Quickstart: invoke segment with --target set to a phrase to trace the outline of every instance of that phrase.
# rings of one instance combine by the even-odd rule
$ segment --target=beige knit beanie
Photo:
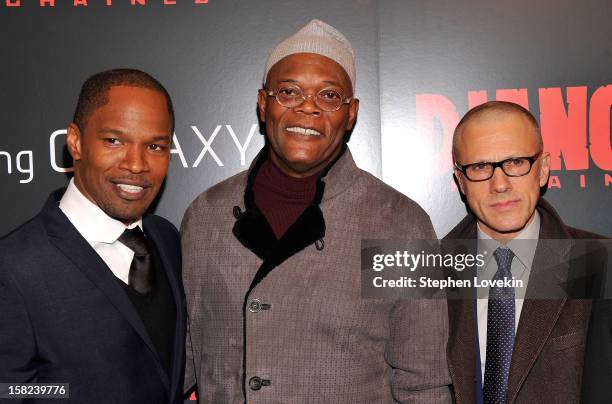
[[[354,92],[355,86],[355,75],[354,52],[350,43],[343,34],[331,26],[315,18],[294,34],[283,41],[274,48],[267,60],[263,78],[264,85],[267,78],[267,75],[272,66],[285,57],[297,53],[313,53],[325,56],[333,60],[343,67],[351,81]]]

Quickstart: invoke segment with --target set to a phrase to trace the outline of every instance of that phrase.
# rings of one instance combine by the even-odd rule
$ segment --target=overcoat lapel
[[[274,245],[258,270],[252,282],[247,295],[270,272],[288,258],[310,245],[318,240],[323,240],[325,233],[325,222],[320,208],[316,205],[312,205],[307,208],[289,228],[281,238]]]
[[[138,314],[126,294],[118,284],[115,277],[106,264],[74,227],[68,219],[59,208],[59,200],[64,191],[62,190],[51,195],[41,214],[42,220],[46,227],[50,242],[89,279],[107,297],[110,302],[134,329],[143,340],[155,358],[160,376],[166,388],[168,388],[168,379],[162,366],[155,348]]]
[[[317,248],[322,249],[325,232],[325,221],[319,205],[322,200],[326,184],[323,179],[330,169],[346,152],[346,145],[342,151],[335,160],[330,163],[327,168],[323,170],[317,182],[315,195],[311,203],[279,240],[276,239],[265,217],[254,203],[253,186],[258,170],[268,157],[268,148],[264,147],[257,157],[249,173],[244,200],[245,212],[241,212],[238,207],[233,208],[237,220],[233,228],[234,235],[243,245],[257,255],[263,261],[253,279],[245,297],[245,303],[249,294],[270,272],[287,259],[317,241]]]
[[[475,402],[475,370],[477,354],[476,351],[476,345],[475,326],[476,322],[475,311],[475,301],[471,299],[450,299],[448,303],[449,320],[450,324],[449,331],[449,340],[447,352],[449,364],[449,368],[454,385],[456,403],[471,403]],[[470,362],[474,365],[469,366]]]

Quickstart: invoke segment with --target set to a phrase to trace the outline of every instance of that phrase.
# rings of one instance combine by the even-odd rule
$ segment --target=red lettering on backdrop
[[[21,4],[20,0],[6,0],[5,5],[6,3],[6,7],[20,7],[21,5]]]
[[[612,105],[612,84],[598,88],[592,95],[590,105],[590,147],[591,157],[593,161],[600,169],[608,171],[612,169],[612,147],[610,133],[610,113]]]
[[[416,114],[417,132],[424,141],[430,143],[432,152],[431,159],[434,162],[433,175],[440,175],[448,171],[452,165],[451,153],[453,132],[459,121],[459,115],[453,103],[447,98],[438,94],[417,94],[416,99]],[[436,131],[436,121],[440,124],[442,130],[441,134]]]
[[[606,188],[612,184],[612,176],[610,174],[606,173],[605,172],[604,181]]]
[[[163,3],[163,5],[175,5],[176,3],[176,1],[174,0],[164,0]]]
[[[106,0],[106,5],[108,6],[112,6],[112,0]]]
[[[566,91],[567,95],[567,112],[565,106],[565,102],[560,88],[539,88],[540,124],[545,148],[551,155],[551,170],[558,170],[585,170],[589,168],[589,158],[587,146],[587,87],[568,87]],[[561,156],[563,158],[564,168],[561,163]]]
[[[56,6],[55,5],[55,0],[40,0],[39,5],[40,3],[40,7],[44,7],[48,5],[52,7]]]
[[[88,6],[87,1],[88,0],[74,0],[73,5],[74,6]]]
[[[194,4],[207,4],[208,2],[208,0],[195,0]]]
[[[473,108],[479,105],[486,103],[488,100],[487,94],[486,90],[482,90],[478,91],[469,91],[468,94],[468,110]]]
[[[137,4],[144,6],[146,2],[146,0],[131,0],[131,5],[133,6]]]
[[[520,105],[529,111],[529,106],[528,89],[500,89],[496,90],[496,101],[506,101],[515,103]]]
[[[587,142],[587,123],[588,89],[584,86],[566,88],[566,97],[564,98],[561,88],[539,88],[540,121],[546,151],[551,152],[551,169],[556,171],[561,170],[589,170],[590,160],[601,170],[612,171],[612,139],[610,139],[612,98],[612,84],[598,88],[591,98],[588,118],[589,140]],[[460,117],[453,102],[445,96],[438,94],[416,94],[416,114],[417,132],[429,146],[434,163],[434,175],[446,174],[451,167],[452,134]],[[513,102],[529,109],[528,89],[497,89],[496,100]],[[469,109],[488,101],[487,90],[474,90],[467,93]],[[560,178],[552,175],[547,187],[561,189]],[[586,177],[580,176],[579,183],[580,188],[586,188]],[[610,185],[610,174],[605,174],[606,187]]]
[[[561,183],[558,176],[550,176],[549,179],[548,185],[548,189],[555,188],[561,189]]]

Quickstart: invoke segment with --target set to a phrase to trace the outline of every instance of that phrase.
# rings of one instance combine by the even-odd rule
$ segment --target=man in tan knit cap
[[[356,119],[359,103],[353,95],[355,87],[354,53],[348,40],[334,28],[316,19],[282,42],[272,52],[266,64],[263,87],[258,93],[259,117],[265,124],[266,144],[249,169],[209,189],[196,198],[184,216],[182,231],[185,285],[191,331],[191,347],[188,354],[187,387],[196,382],[201,403],[377,403],[400,402],[441,403],[450,401],[449,378],[445,354],[447,334],[446,305],[444,300],[361,299],[360,245],[361,239],[429,239],[436,238],[428,215],[414,202],[356,166],[346,143]]]

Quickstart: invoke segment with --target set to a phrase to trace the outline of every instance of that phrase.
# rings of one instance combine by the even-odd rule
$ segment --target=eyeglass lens
[[[343,101],[342,95],[338,91],[330,89],[324,89],[319,91],[314,98],[316,105],[320,108],[326,111],[335,111],[342,105]],[[280,104],[288,108],[293,108],[302,104],[307,97],[303,95],[303,93],[301,89],[294,87],[283,87],[278,90],[276,96],[277,99]]]
[[[504,173],[508,176],[514,176],[514,177],[526,175],[531,170],[531,160],[526,157],[521,157],[519,158],[514,158],[505,160],[501,162],[501,167]],[[494,163],[477,163],[466,166],[466,174],[469,179],[478,181],[479,180],[486,180],[492,177],[494,172]]]

